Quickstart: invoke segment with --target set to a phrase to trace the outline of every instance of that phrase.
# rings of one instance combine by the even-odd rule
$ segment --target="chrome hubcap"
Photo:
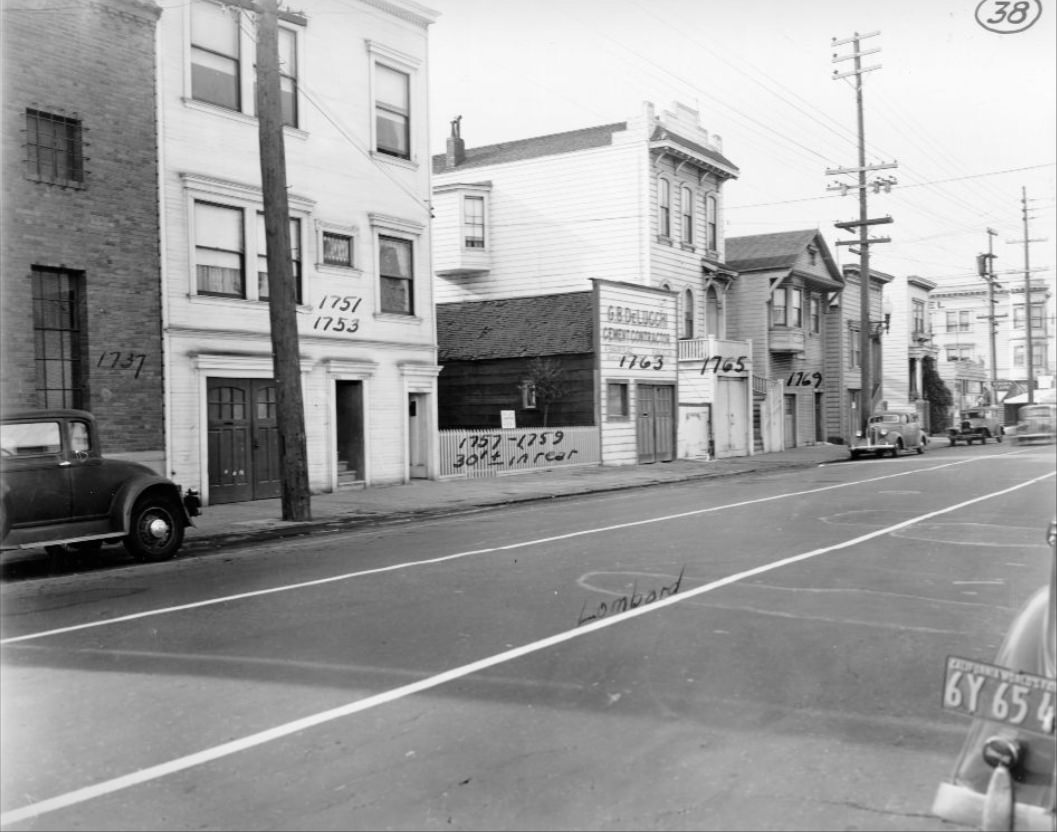
[[[170,526],[164,519],[155,517],[151,519],[147,524],[145,530],[147,535],[157,540],[164,540],[169,534],[170,530]]]

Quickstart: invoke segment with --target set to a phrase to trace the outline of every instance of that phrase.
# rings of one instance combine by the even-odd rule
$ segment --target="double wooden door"
[[[636,384],[638,410],[637,425],[638,463],[666,462],[675,459],[675,450],[674,385]]]
[[[246,379],[212,378],[207,380],[209,499],[212,504],[245,501],[276,497],[281,495],[280,444],[277,415],[276,382],[270,379]]]

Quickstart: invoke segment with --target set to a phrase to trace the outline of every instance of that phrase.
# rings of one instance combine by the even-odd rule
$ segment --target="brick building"
[[[102,0],[90,3],[58,4],[41,0],[22,0],[16,5],[4,4],[2,15],[3,134],[2,143],[3,209],[0,230],[0,400],[5,410],[63,406],[84,408],[96,414],[105,451],[164,469],[164,405],[162,363],[155,73],[155,31],[160,9],[153,3],[137,0]]]

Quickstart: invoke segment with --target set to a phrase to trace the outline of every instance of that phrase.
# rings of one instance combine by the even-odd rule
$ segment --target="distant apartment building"
[[[164,472],[164,429],[165,409],[160,274],[155,34],[161,7],[145,0],[111,0],[59,4],[45,0],[22,0],[2,6],[3,141],[3,202],[0,257],[0,399],[5,410],[64,407],[94,412],[106,454],[134,459]]]
[[[1037,279],[1030,283],[1030,303],[1025,303],[1025,288],[1022,280],[1014,276],[999,281],[991,292],[983,279],[940,286],[930,293],[930,314],[939,372],[955,398],[955,407],[959,409],[988,401],[1000,404],[1008,397],[1026,396],[1028,388],[1028,324],[1031,328],[1032,370],[1035,388],[1052,386],[1055,340],[1051,309],[1053,294],[1045,280]],[[992,358],[991,326],[994,333]],[[991,390],[993,380],[997,389]]]
[[[434,262],[439,321],[445,322],[439,336],[441,427],[499,425],[501,410],[515,411],[520,419],[536,419],[525,382],[531,360],[543,356],[564,360],[588,388],[588,413],[574,416],[599,427],[602,463],[619,464],[752,453],[751,389],[752,349],[746,342],[728,340],[727,296],[735,274],[724,262],[723,187],[739,170],[725,155],[719,138],[701,127],[697,110],[678,104],[660,113],[647,101],[640,112],[627,120],[579,130],[468,148],[456,118],[446,152],[433,158]],[[527,322],[527,339],[514,343],[506,326],[514,298]],[[550,325],[547,315],[568,316],[574,308],[582,317],[579,338],[572,320],[563,330]],[[461,337],[460,318],[478,333],[476,340]],[[475,413],[467,410],[469,400],[483,403]]]
[[[308,0],[279,15],[279,49],[291,241],[311,489],[316,492],[436,476],[436,361],[431,258],[428,129],[428,29],[437,14],[412,0]],[[256,19],[248,4],[192,0],[165,6],[160,25],[161,186],[166,398],[170,404],[167,452],[172,477],[199,489],[208,504],[278,496],[280,441],[277,429],[255,92]]]

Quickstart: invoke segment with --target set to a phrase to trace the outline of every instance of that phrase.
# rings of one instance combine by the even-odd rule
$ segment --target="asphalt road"
[[[212,555],[2,585],[1,784],[4,829],[952,829],[927,813],[936,787],[951,767],[968,723],[940,708],[940,687],[947,654],[990,660],[1017,608],[1049,575],[1043,531],[1057,501],[1053,447],[930,448],[929,454],[635,490],[239,548]]]

